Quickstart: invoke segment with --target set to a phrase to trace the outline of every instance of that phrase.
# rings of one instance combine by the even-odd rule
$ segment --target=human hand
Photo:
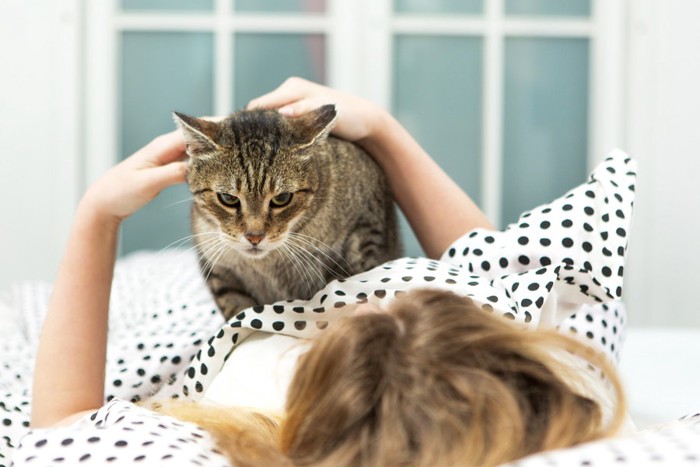
[[[81,205],[86,205],[105,220],[119,222],[129,216],[152,200],[166,187],[184,182],[186,177],[185,144],[182,134],[177,130],[157,137],[138,151],[109,170],[89,188],[83,198]]]
[[[360,141],[372,137],[383,124],[383,120],[388,116],[386,112],[370,101],[296,77],[291,77],[274,90],[249,102],[247,109],[260,108],[269,108],[278,109],[280,114],[291,117],[297,117],[326,104],[335,104],[339,118],[331,134],[350,141]]]

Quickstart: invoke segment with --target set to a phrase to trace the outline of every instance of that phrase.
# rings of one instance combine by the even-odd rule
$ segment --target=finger
[[[285,116],[292,117],[297,117],[303,115],[316,109],[328,103],[317,100],[309,99],[303,99],[295,102],[284,106],[278,109],[279,113]]]
[[[145,181],[149,191],[159,192],[165,188],[177,184],[186,182],[187,163],[183,162],[172,162],[162,166],[144,169]]]
[[[248,110],[256,108],[263,108],[267,109],[272,108],[278,108],[293,102],[297,101],[303,97],[300,93],[287,90],[276,90],[264,95],[250,101],[246,107]]]
[[[246,109],[261,108],[278,108],[296,101],[303,99],[304,95],[303,89],[309,87],[309,83],[300,78],[293,77],[289,78],[274,90],[250,101]]]
[[[134,154],[132,158],[146,166],[159,166],[167,164],[174,161],[182,160],[186,158],[184,137],[179,129],[163,135],[156,138]]]

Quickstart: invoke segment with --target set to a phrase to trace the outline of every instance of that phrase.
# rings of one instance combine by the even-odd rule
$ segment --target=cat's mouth
[[[242,252],[250,257],[255,258],[261,258],[267,255],[271,250],[270,248],[263,248],[256,246],[250,246],[243,249]]]

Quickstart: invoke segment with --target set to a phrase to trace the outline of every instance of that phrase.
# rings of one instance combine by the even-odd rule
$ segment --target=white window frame
[[[592,0],[591,18],[549,17],[506,17],[504,0],[484,0],[483,15],[456,18],[450,15],[413,15],[393,13],[392,0],[328,0],[328,11],[323,14],[231,14],[234,0],[214,0],[214,12],[165,13],[161,12],[119,12],[117,0],[86,1],[86,94],[85,185],[118,161],[118,37],[122,31],[203,31],[213,33],[215,38],[214,109],[218,116],[232,112],[234,32],[305,33],[323,34],[327,37],[326,56],[328,84],[366,97],[391,110],[392,62],[392,45],[395,34],[414,34],[482,37],[484,50],[483,81],[484,85],[481,207],[493,221],[501,219],[502,171],[504,42],[507,37],[577,37],[590,39],[589,142],[588,166],[593,167],[611,148],[624,146],[625,77],[624,42],[626,0]]]

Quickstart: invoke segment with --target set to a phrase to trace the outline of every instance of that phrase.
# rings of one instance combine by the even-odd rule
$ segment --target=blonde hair
[[[301,357],[287,397],[286,414],[280,424],[264,414],[232,410],[230,414],[194,405],[173,404],[165,412],[208,429],[236,466],[260,465],[301,466],[378,466],[495,465],[545,450],[561,448],[613,435],[622,424],[625,406],[619,379],[605,358],[587,346],[554,331],[526,331],[479,309],[468,299],[450,293],[424,290],[409,293],[394,303],[386,313],[361,314],[337,323],[317,338],[309,351]],[[601,370],[607,377],[616,395],[615,413],[609,423],[604,423],[600,405],[572,389],[583,380],[556,356],[570,351]]]

